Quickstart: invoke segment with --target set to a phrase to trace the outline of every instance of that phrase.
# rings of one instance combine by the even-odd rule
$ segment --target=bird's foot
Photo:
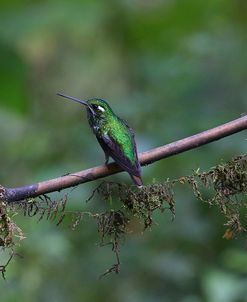
[[[106,155],[105,158],[105,164],[106,166],[109,162],[109,156]]]

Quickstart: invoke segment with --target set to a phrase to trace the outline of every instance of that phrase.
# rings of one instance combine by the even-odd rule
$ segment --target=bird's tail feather
[[[130,175],[135,185],[137,185],[139,187],[143,186],[143,182],[140,176],[132,175]]]

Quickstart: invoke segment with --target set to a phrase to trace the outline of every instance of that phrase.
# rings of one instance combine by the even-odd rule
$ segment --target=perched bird
[[[107,164],[110,156],[123,170],[128,172],[136,186],[142,186],[141,171],[140,163],[139,163],[133,130],[127,125],[127,123],[116,115],[106,101],[98,98],[95,98],[87,100],[82,100],[59,93],[57,95],[74,101],[86,106],[88,121],[91,128],[103,150],[105,154],[105,164]]]

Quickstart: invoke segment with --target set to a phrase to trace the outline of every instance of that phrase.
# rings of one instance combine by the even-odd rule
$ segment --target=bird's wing
[[[140,177],[140,165],[137,156],[136,146],[133,132],[131,132],[131,136],[125,135],[120,138],[111,131],[106,134],[101,135],[98,139],[102,147],[116,162],[123,169],[129,173]]]

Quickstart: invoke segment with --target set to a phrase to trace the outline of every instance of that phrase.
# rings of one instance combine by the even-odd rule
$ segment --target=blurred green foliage
[[[5,186],[18,186],[80,170],[103,162],[104,156],[88,127],[85,114],[77,105],[64,102],[54,94],[59,91],[86,99],[95,96],[107,99],[115,111],[135,129],[139,151],[146,150],[198,132],[235,118],[246,111],[247,92],[246,88],[247,68],[247,2],[243,0],[175,1],[162,0],[54,1],[0,1],[0,85],[1,89],[0,108],[0,183]],[[190,191],[185,189],[176,192],[176,218],[172,223],[169,214],[158,213],[155,217],[156,225],[142,235],[139,224],[133,220],[132,233],[128,237],[121,251],[121,274],[97,280],[98,275],[111,265],[113,258],[110,247],[99,248],[96,224],[93,220],[85,218],[75,231],[71,230],[66,222],[58,227],[51,223],[17,215],[15,220],[22,229],[26,237],[17,250],[24,258],[15,257],[8,268],[6,282],[0,281],[1,301],[131,301],[176,301],[193,302],[208,301],[217,302],[246,301],[247,276],[246,265],[247,258],[244,239],[228,240],[223,239],[225,221],[217,209],[196,201]],[[246,152],[246,133],[241,133],[193,151],[161,161],[143,169],[143,177],[146,184],[190,174],[195,169],[207,170],[222,159],[228,160],[233,156]],[[85,205],[85,201],[97,183],[81,185],[69,195],[70,210],[99,210],[108,206],[96,200]],[[123,174],[108,178],[129,183],[129,177]],[[64,196],[62,192],[53,194],[53,199]],[[1,254],[0,259],[2,264],[6,255]]]

